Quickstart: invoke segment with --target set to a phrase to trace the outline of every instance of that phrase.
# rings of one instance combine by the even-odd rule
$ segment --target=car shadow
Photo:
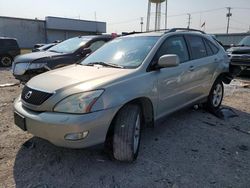
[[[156,127],[145,129],[142,136],[140,151],[137,161],[133,163],[122,163],[110,159],[101,146],[77,150],[61,148],[55,146],[46,141],[36,137],[32,138],[20,148],[16,156],[14,167],[14,176],[16,187],[79,187],[171,187],[175,186],[180,187],[225,187],[229,186],[236,187],[247,185],[250,172],[250,164],[249,160],[250,154],[247,150],[243,152],[237,146],[244,145],[246,150],[250,146],[249,135],[243,131],[248,127],[240,125],[240,122],[249,122],[250,118],[250,114],[233,109],[238,116],[227,120],[222,120],[203,110],[186,109],[173,114],[165,118],[163,122]],[[241,152],[236,163],[234,158],[235,152]],[[244,132],[237,131],[234,127],[237,127]],[[235,168],[240,169],[236,174]]]

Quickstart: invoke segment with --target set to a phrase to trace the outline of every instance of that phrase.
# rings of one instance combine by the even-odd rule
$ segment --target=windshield
[[[64,41],[49,49],[49,51],[61,53],[72,53],[76,51],[76,50],[84,45],[94,37],[74,37],[76,38],[72,38]]]
[[[160,37],[150,37],[146,36],[148,37],[130,37],[118,38],[108,43],[94,53],[89,56],[84,60],[80,64],[85,65],[96,63],[106,63],[119,66],[125,68],[135,68],[141,65],[144,60],[159,38]]]
[[[240,41],[239,45],[242,46],[250,46],[250,37],[249,36],[244,38]]]
[[[56,45],[57,44],[47,44],[43,46],[37,49],[41,50],[46,50]]]

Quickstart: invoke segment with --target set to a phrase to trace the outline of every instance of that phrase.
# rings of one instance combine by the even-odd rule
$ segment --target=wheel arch
[[[6,56],[11,58],[13,60],[14,59],[12,55],[8,53],[4,53],[0,55],[1,58]]]
[[[230,84],[233,79],[233,77],[230,73],[226,72],[219,74],[216,78],[214,82],[217,80],[221,80],[222,82],[226,84]]]
[[[139,105],[142,113],[142,119],[144,128],[147,127],[153,127],[154,125],[154,110],[152,101],[149,98],[145,97],[141,97],[129,101],[120,107],[120,108],[116,113],[112,120],[107,133],[106,136],[106,141],[113,137],[114,129],[114,121],[117,116],[117,115],[126,105],[133,104]]]

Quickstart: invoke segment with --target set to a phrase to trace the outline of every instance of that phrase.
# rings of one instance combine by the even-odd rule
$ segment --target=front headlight
[[[82,114],[91,112],[91,109],[92,107],[100,96],[101,96],[104,91],[105,90],[97,90],[93,91],[75,94],[68,97],[59,102],[54,108],[55,113],[56,112],[71,113]]]
[[[44,63],[30,63],[29,67],[27,68],[30,70],[35,69],[39,69],[44,67],[48,64],[46,62]]]
[[[27,62],[25,63],[13,63],[12,70],[13,74],[16,75],[23,75],[26,71],[29,65],[29,63]]]

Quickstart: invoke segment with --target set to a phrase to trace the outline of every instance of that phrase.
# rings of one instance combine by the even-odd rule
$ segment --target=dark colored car
[[[234,73],[235,74],[239,74],[245,76],[250,76],[250,36],[247,36],[240,41],[239,44],[235,45],[229,49],[227,51],[230,58],[231,63],[230,68]]]
[[[35,44],[33,48],[34,49],[40,48],[41,47],[47,44],[43,43],[37,43],[39,44]]]
[[[0,37],[0,66],[7,67],[11,66],[13,61],[16,56],[20,54],[20,49],[16,39],[3,37]]]
[[[95,51],[107,42],[113,38],[108,35],[99,35],[97,36],[81,36],[72,38],[64,41],[52,47],[48,51],[35,52],[19,56],[15,60],[12,67],[12,70],[14,77],[22,82],[26,82],[32,77],[44,72],[61,67],[76,63],[84,58],[89,54]]]

